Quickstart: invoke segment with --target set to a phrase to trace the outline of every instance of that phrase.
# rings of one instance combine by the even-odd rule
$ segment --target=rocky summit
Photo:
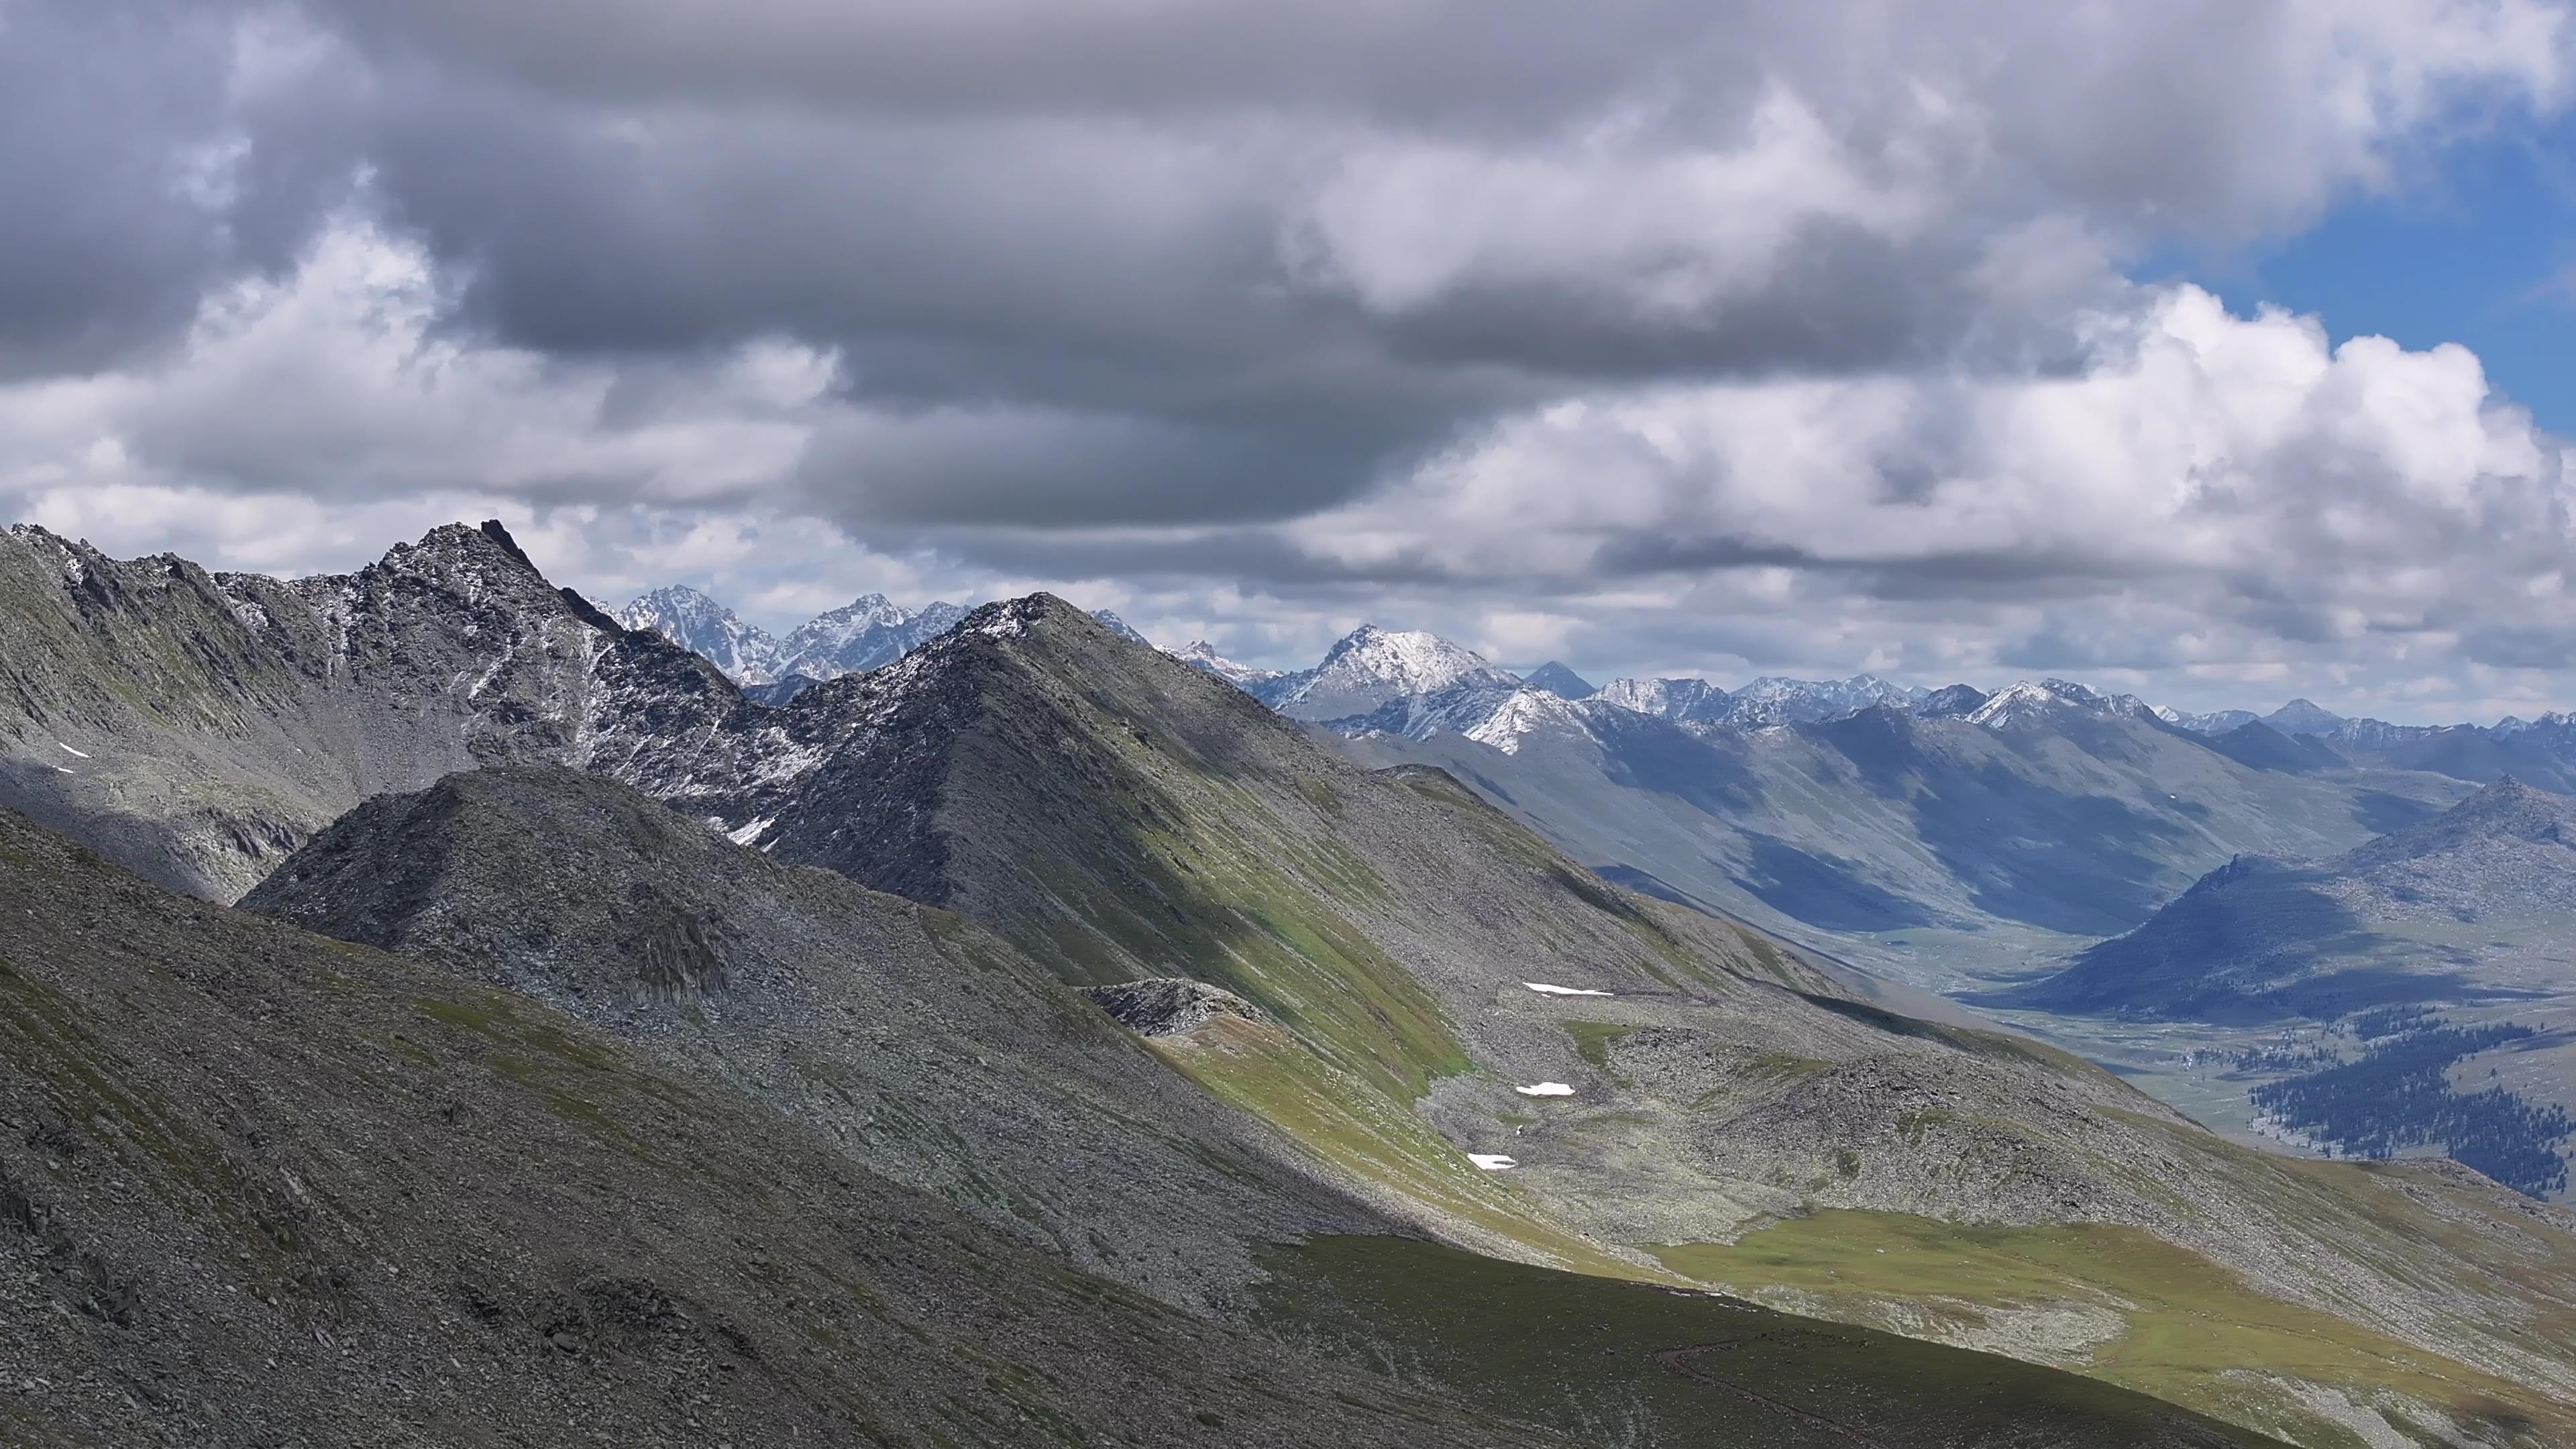
[[[2136,704],[2056,682],[1935,714],[1886,698],[1844,718],[1732,730],[1549,691],[1417,638],[1365,630],[1294,687],[1310,713],[1501,690],[1486,738],[1381,736],[1461,752],[1385,761],[1047,594],[983,605],[892,661],[755,700],[705,658],[550,585],[498,525],[444,528],[350,577],[286,582],[103,556],[33,529],[0,540],[1,915],[23,923],[0,950],[6,1346],[0,1422],[32,1442],[550,1443],[572,1425],[624,1442],[1909,1444],[2568,1443],[2576,1431],[2576,1221],[2462,1167],[2288,1159],[2227,1139],[2082,1059],[1789,942],[1656,875],[1590,869],[1548,790],[1582,760],[1714,811],[1761,802],[1749,744],[1832,770],[1940,772],[2035,822],[2078,820],[2015,797],[2015,778],[2130,779],[2174,759],[2329,810],[2340,786],[2241,764]],[[2546,852],[2550,809],[2505,790],[2385,851],[2419,876],[2447,851]],[[1745,763],[1731,794],[1675,783],[1678,761]]]

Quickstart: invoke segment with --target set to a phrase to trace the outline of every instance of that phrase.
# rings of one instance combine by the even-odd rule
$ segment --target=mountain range
[[[965,607],[939,600],[912,611],[875,592],[805,622],[782,640],[748,623],[706,594],[676,584],[657,589],[630,602],[615,618],[629,630],[650,630],[707,660],[740,686],[790,686],[770,693],[771,702],[782,702],[807,684],[882,667],[949,629],[966,616]],[[1094,616],[1115,632],[1140,643],[1150,642],[1110,611],[1100,610]]]
[[[1897,706],[1743,731],[1564,698],[1425,637],[1368,631],[1264,702],[1045,594],[985,605],[895,660],[762,703],[707,660],[550,585],[499,526],[443,528],[351,576],[285,582],[103,555],[32,528],[0,536],[0,914],[24,923],[1,953],[0,1250],[12,1255],[0,1333],[23,1385],[0,1419],[50,1440],[347,1438],[365,1403],[404,1404],[366,1439],[430,1444],[566,1420],[635,1442],[964,1442],[2100,1444],[2567,1442],[2576,1421],[2576,1220],[2450,1164],[2295,1161],[2228,1142],[2104,1070],[1784,940],[1670,876],[1550,842],[1626,828],[1574,784],[1672,801],[1667,841],[1729,828],[1760,864],[1690,879],[1815,907],[1849,871],[1758,823],[1898,833],[1867,862],[1985,914],[2152,915],[2145,883],[2227,829],[2307,843],[2432,818],[2460,792],[2427,775],[2418,796],[2243,761],[2127,702],[2045,686],[1980,719]],[[1494,690],[1486,740],[1325,729],[1440,694]],[[2143,798],[2162,770],[2197,793],[2159,814]],[[2114,857],[2134,837],[2163,854],[2124,874]],[[2089,829],[2081,860],[2046,838]],[[2129,815],[2081,802],[2125,789]]]

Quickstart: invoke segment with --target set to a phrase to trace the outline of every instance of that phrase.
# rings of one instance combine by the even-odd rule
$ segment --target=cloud
[[[2490,609],[2561,610],[2571,502],[2564,447],[2489,389],[2475,356],[2453,345],[2415,352],[2371,336],[2331,347],[2316,321],[2273,311],[2238,318],[2199,288],[2185,285],[2139,292],[2128,309],[2091,318],[2092,363],[2077,375],[2013,378],[1967,375],[1684,385],[1598,392],[1502,419],[1400,485],[1292,527],[1305,549],[1355,570],[1435,571],[1462,584],[1577,587],[1606,575],[1774,565],[1836,577],[1852,592],[1899,600],[2022,594],[2105,596],[2159,589],[2288,633],[2282,610],[2307,610],[2330,636],[2435,630]]]
[[[2326,339],[2314,318],[2229,315],[2200,290],[2125,280],[2141,255],[2199,255],[2297,231],[2347,197],[2406,186],[2458,138],[2556,113],[2569,101],[2567,8],[2540,0],[2240,0],[2148,7],[1967,0],[1938,4],[1333,0],[1291,9],[1218,0],[559,0],[553,4],[0,0],[0,189],[0,354],[0,494],[108,537],[162,539],[199,514],[198,541],[264,567],[344,566],[365,530],[469,503],[556,533],[565,570],[604,593],[662,572],[736,583],[784,613],[870,573],[942,593],[1043,581],[1100,591],[1257,658],[1288,659],[1369,613],[1440,625],[1509,653],[1554,640],[1586,666],[2004,668],[2039,659],[2188,680],[2309,666],[2413,680],[2445,649],[2458,669],[2554,669],[2567,528],[2561,448],[2492,390],[2467,352]]]

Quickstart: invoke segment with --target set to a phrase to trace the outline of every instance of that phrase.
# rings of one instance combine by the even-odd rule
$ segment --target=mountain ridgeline
[[[5,1321],[63,1398],[0,1410],[75,1439],[219,1419],[240,1399],[236,1361],[314,1326],[423,1399],[423,1443],[493,1422],[435,1376],[419,1332],[457,1318],[464,1362],[518,1378],[492,1412],[583,1416],[643,1443],[845,1435],[930,1442],[2199,1444],[2440,1442],[2447,1432],[2536,1447],[2576,1435],[2576,1234],[2564,1217],[2445,1164],[2301,1163],[2237,1147],[2079,1059],[1873,983],[1739,921],[1609,883],[1456,775],[1411,761],[1367,769],[1338,741],[1048,595],[982,606],[892,662],[760,702],[700,656],[551,587],[497,526],[442,529],[353,576],[286,583],[99,555],[31,529],[0,540],[6,804],[81,844],[6,816],[25,1029],[88,1043],[69,1060],[11,1053],[21,1251],[60,1268]],[[1325,712],[1361,702],[1377,664],[1447,687],[1505,687],[1412,640],[1380,637],[1282,690]],[[340,1246],[277,1271],[360,1301],[244,1278],[226,1205],[306,1201],[287,1238]],[[422,1178],[501,1184],[516,1163],[561,1185],[549,1219],[506,1214],[455,1227]],[[1873,707],[1843,726],[1971,730],[2002,753],[2055,758],[2018,700],[1981,723]],[[236,1295],[282,1317],[218,1351],[190,1341],[190,1309]],[[651,1243],[588,1245],[571,1202],[642,1203]],[[355,1143],[409,1143],[400,1173],[366,1152],[322,1154],[301,1102],[327,1100]],[[683,1383],[706,1423],[631,1429],[638,1404]],[[2186,732],[2077,701],[2103,741]],[[980,1286],[1019,1275],[1039,1285],[1007,1330]],[[345,1414],[350,1390],[290,1375],[286,1402]],[[965,1287],[933,1325],[903,1295],[953,1272]],[[737,1164],[775,1157],[774,1199],[743,1210]],[[117,1339],[121,1283],[150,1311],[148,1350]],[[869,1372],[911,1384],[855,1431]],[[246,910],[177,900],[87,853]],[[224,1145],[161,1154],[176,1123]],[[54,1302],[93,1321],[48,1341]],[[697,1234],[744,1247],[683,1264]],[[2000,754],[1960,761],[1960,779],[1992,779]],[[1624,718],[1706,748],[1670,720]]]

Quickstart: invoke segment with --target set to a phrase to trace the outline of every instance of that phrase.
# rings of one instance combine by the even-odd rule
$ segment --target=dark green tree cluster
[[[2417,1008],[2367,1012],[2348,1025],[2370,1048],[2354,1060],[2257,1087],[2250,1096],[2255,1107],[2293,1129],[2324,1139],[2353,1156],[2383,1160],[2409,1148],[2440,1147],[2448,1156],[2524,1193],[2540,1198],[2565,1189],[2570,1178],[2563,1145],[2576,1129],[2564,1105],[2537,1103],[2497,1085],[2467,1094],[2453,1089],[2446,1074],[2452,1063],[2481,1051],[2538,1034],[2530,1027],[2508,1022],[2463,1029]]]

